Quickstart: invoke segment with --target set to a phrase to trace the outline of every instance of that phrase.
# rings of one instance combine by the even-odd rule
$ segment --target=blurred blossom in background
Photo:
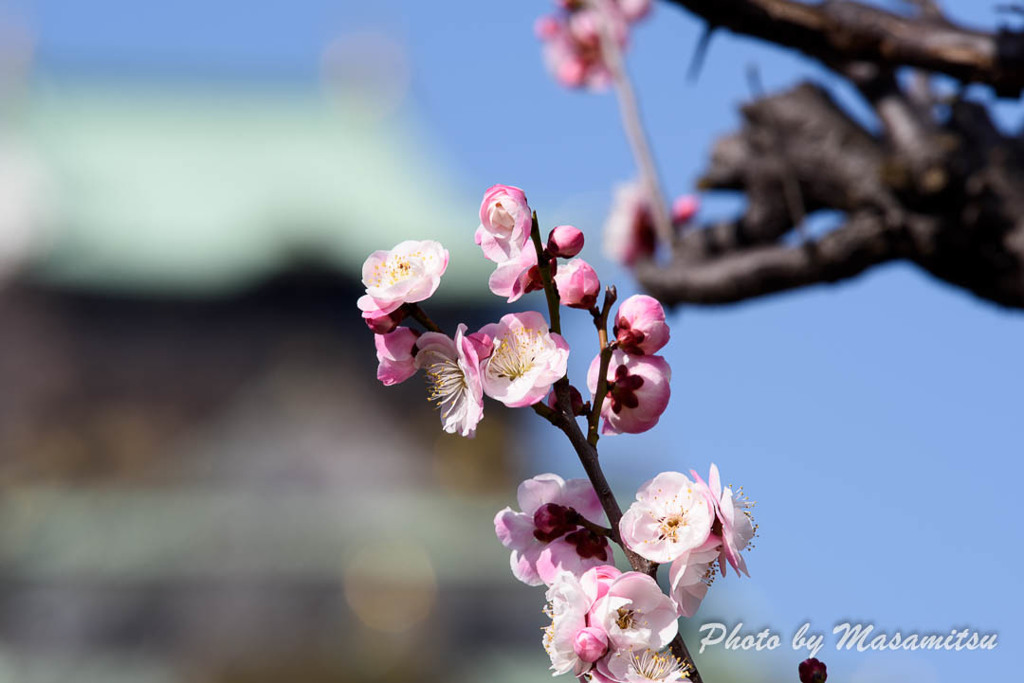
[[[513,503],[517,482],[540,471],[582,476],[570,448],[530,416],[489,402],[475,441],[444,435],[418,381],[384,390],[376,381],[373,339],[358,315],[359,268],[367,254],[409,238],[441,240],[452,260],[429,312],[449,330],[460,320],[474,329],[506,312],[485,287],[490,268],[472,241],[481,192],[496,182],[524,187],[543,224],[574,223],[588,235],[585,255],[624,298],[634,289],[628,275],[600,259],[599,236],[614,185],[634,175],[612,97],[562,91],[547,75],[531,25],[552,3],[293,0],[140,3],[133,0],[7,0],[0,16],[0,683],[512,682],[548,679],[548,660],[540,645],[542,593],[515,582],[492,526],[494,511]],[[820,631],[851,619],[907,630],[997,629],[1003,649],[971,656],[972,676],[1005,678],[1017,625],[1005,600],[1022,553],[1002,524],[930,517],[930,502],[949,490],[985,503],[987,519],[1012,520],[1012,496],[992,495],[991,482],[1019,478],[1020,323],[1017,319],[896,265],[834,290],[818,288],[734,308],[672,315],[673,403],[661,427],[641,437],[608,439],[604,459],[623,501],[658,469],[702,470],[715,460],[757,499],[762,538],[748,560],[753,578],[712,591],[697,619],[781,630],[783,650],[744,656],[709,653],[699,660],[708,681],[794,680],[800,655],[788,649],[788,635],[809,618]],[[716,37],[700,80],[687,84],[682,74],[702,28],[677,10],[658,4],[629,56],[671,197],[688,191],[715,137],[728,131],[747,97],[746,65],[757,62],[768,90],[810,75],[830,85],[828,73],[797,57],[729,36]],[[862,682],[960,680],[960,654],[822,654],[834,679]],[[581,384],[593,353],[586,314],[569,315],[570,373]],[[944,2],[954,16],[992,25],[980,2]],[[962,591],[949,566],[984,567],[987,579]],[[912,580],[891,568],[906,556],[918,559]],[[710,197],[706,209],[728,215],[732,200]],[[520,307],[542,307],[534,293]]]

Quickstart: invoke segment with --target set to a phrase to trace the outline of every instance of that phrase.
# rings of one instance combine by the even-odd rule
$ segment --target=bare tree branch
[[[648,292],[667,304],[688,303],[713,304],[729,303],[818,283],[833,282],[854,276],[874,265],[905,256],[908,252],[907,238],[901,231],[888,228],[878,215],[863,214],[855,217],[844,226],[829,233],[819,240],[796,246],[775,245],[754,247],[702,262],[684,262],[675,267],[661,267],[649,261],[637,265],[634,271],[639,281]]]
[[[932,12],[924,12],[914,17],[907,17],[850,0],[830,0],[814,5],[788,0],[668,0],[707,21],[711,25],[798,50],[829,65],[863,61],[891,67],[910,66],[951,76],[962,81],[989,84],[1000,96],[1017,98],[1024,87],[1024,33],[1004,30],[992,33],[963,27],[935,17]]]

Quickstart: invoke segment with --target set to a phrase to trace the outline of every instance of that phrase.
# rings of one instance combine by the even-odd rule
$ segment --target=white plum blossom
[[[610,583],[606,592],[591,608],[590,624],[601,628],[607,633],[610,643],[610,650],[617,654],[636,649],[661,649],[668,646],[678,631],[677,614],[675,606],[669,597],[664,594],[654,579],[643,573],[633,571],[622,574]]]
[[[544,611],[552,620],[551,625],[544,629],[543,642],[546,651],[551,659],[553,675],[559,675],[572,671],[574,676],[578,677],[590,669],[593,661],[585,661],[577,653],[576,643],[579,635],[589,636],[587,629],[587,615],[594,601],[593,596],[587,594],[577,577],[570,572],[560,572],[546,593],[548,604]]]
[[[400,243],[391,250],[374,251],[365,261],[362,268],[362,281],[366,288],[366,294],[356,302],[361,311],[379,315],[390,313],[405,303],[413,303],[425,300],[435,292],[448,265],[449,253],[440,243],[430,240],[417,241],[409,240]]]
[[[431,387],[430,399],[436,402],[441,413],[441,419],[444,431],[468,437],[474,436],[476,427],[483,416],[483,391],[480,365],[488,350],[486,343],[476,335],[465,335],[466,325],[460,323],[454,340],[441,333],[429,332],[423,334],[415,341],[418,352],[415,357],[416,368],[425,370]]]
[[[636,500],[625,513],[620,521],[619,528],[623,542],[632,550],[650,561],[661,563],[671,562],[685,552],[700,546],[708,539],[714,519],[714,512],[704,487],[690,480],[686,475],[676,472],[663,472],[644,484],[637,492]]]
[[[493,339],[493,350],[483,367],[483,387],[486,394],[510,407],[522,407],[531,405],[543,399],[553,384],[566,373],[569,346],[559,334],[550,332],[544,316],[538,312],[529,312],[506,314],[499,322],[484,326],[479,333]]]

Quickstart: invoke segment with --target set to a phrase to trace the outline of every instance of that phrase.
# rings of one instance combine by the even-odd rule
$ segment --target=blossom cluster
[[[602,31],[622,49],[628,46],[630,26],[646,16],[651,11],[652,0],[559,0],[557,12],[539,18],[535,24],[535,33],[544,44],[544,57],[548,68],[556,80],[565,87],[574,88],[584,87],[599,90],[607,87],[612,78],[607,56],[602,47]]]
[[[663,472],[643,485],[618,525],[618,537],[626,548],[654,564],[671,563],[667,596],[649,575],[634,571],[622,573],[615,568],[607,540],[615,531],[598,526],[604,521],[593,487],[582,478],[566,481],[554,474],[541,474],[519,485],[519,512],[507,507],[497,513],[494,521],[497,538],[510,550],[513,575],[526,584],[547,586],[548,614],[553,622],[545,631],[544,642],[555,674],[570,673],[600,681],[678,680],[686,675],[680,662],[664,651],[676,634],[678,616],[693,617],[719,569],[724,576],[727,565],[744,574],[748,573],[742,553],[755,533],[750,512],[752,504],[721,485],[718,469],[713,464],[707,482],[691,469],[692,479],[678,472]]]
[[[609,318],[617,293],[608,287],[602,306],[597,305],[602,286],[594,268],[579,256],[584,246],[584,233],[572,225],[557,225],[542,241],[537,218],[521,188],[496,184],[483,194],[474,240],[495,267],[487,283],[492,292],[512,303],[531,291],[544,290],[552,323],[539,311],[512,312],[471,332],[464,322],[448,337],[419,305],[435,293],[448,264],[448,251],[435,241],[405,241],[388,251],[374,252],[362,266],[366,291],[357,304],[375,339],[379,380],[385,385],[400,384],[422,370],[446,432],[472,437],[483,416],[485,396],[514,408],[530,406],[569,435],[585,439],[574,419],[586,416],[589,443],[595,464],[599,435],[645,432],[657,424],[670,399],[671,368],[659,353],[671,339],[664,309],[656,299],[641,294],[626,298]],[[518,511],[506,506],[493,518],[497,538],[509,550],[512,574],[526,585],[546,587],[548,625],[542,640],[555,675],[569,673],[582,680],[610,683],[680,680],[687,677],[689,667],[671,652],[680,617],[693,617],[717,571],[747,574],[744,552],[755,532],[748,501],[722,484],[717,467],[712,464],[707,482],[696,473],[662,472],[639,488],[635,500],[622,515],[604,484],[602,498],[590,480],[541,473],[518,486]],[[588,402],[566,375],[570,347],[558,331],[559,305],[588,311],[597,327],[600,347],[587,372]],[[669,592],[664,594],[654,578],[658,564],[669,564]],[[616,569],[613,543],[627,551],[633,571]],[[423,330],[402,324],[412,318]]]
[[[569,347],[563,336],[550,330],[544,315],[536,311],[510,313],[472,333],[461,324],[452,338],[438,331],[419,332],[401,323],[435,292],[448,263],[448,252],[438,242],[409,240],[388,251],[376,251],[365,261],[362,274],[367,293],[357,301],[363,317],[375,336],[379,380],[387,386],[403,382],[422,369],[430,384],[430,397],[439,407],[444,431],[472,437],[484,414],[484,395],[512,407],[527,407],[543,400],[566,371]],[[496,264],[487,284],[492,292],[512,303],[529,292],[544,288],[540,258],[549,270],[561,305],[590,311],[595,310],[601,284],[594,267],[578,256],[584,245],[583,231],[567,224],[554,227],[541,249],[531,243],[535,220],[523,190],[513,186],[496,185],[486,190],[479,211],[480,224],[474,236],[485,257]],[[604,434],[637,433],[653,428],[668,405],[670,370],[664,358],[654,355],[670,337],[661,305],[651,297],[638,295],[625,300],[616,313],[614,330],[618,347],[612,354],[601,402]],[[592,395],[596,396],[601,355],[595,356],[587,382]]]

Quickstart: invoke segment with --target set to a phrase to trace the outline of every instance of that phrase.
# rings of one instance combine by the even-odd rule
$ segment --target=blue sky
[[[796,667],[787,639],[805,619],[826,633],[840,620],[872,622],[883,630],[944,632],[962,626],[999,634],[1000,647],[992,653],[838,654],[827,648],[821,653],[836,681],[939,681],[1011,677],[1024,629],[1020,626],[1022,535],[1015,520],[1017,487],[1024,473],[1020,429],[1024,371],[1024,317],[973,299],[906,265],[890,265],[837,287],[819,287],[727,308],[674,311],[673,340],[666,352],[673,369],[673,400],[662,425],[644,436],[605,439],[603,460],[620,490],[627,493],[659,470],[721,467],[725,481],[742,485],[757,505],[760,538],[748,561],[752,579],[717,581],[697,620],[770,626],[784,636],[784,649],[751,662]],[[320,0],[139,3],[133,0],[43,1],[11,4],[37,31],[38,63],[43,74],[98,71],[261,77],[316,83],[323,47],[340,34],[371,31],[403,44],[413,78],[403,111],[441,152],[438,164],[467,190],[467,239],[480,193],[496,181],[523,186],[544,223],[573,222],[591,237],[585,254],[623,294],[632,291],[628,274],[600,260],[597,238],[613,185],[634,173],[611,96],[564,91],[545,74],[531,25],[549,2],[514,3]],[[823,83],[864,116],[866,112],[840,81],[808,61],[759,43],[726,35],[716,37],[699,81],[690,84],[684,74],[701,27],[681,11],[659,4],[653,17],[636,31],[629,61],[669,194],[685,193],[698,175],[714,139],[737,126],[736,106],[749,98],[746,69],[755,63],[769,92],[809,77]],[[581,474],[567,445],[540,431],[533,435],[537,456],[524,471],[556,471],[568,477]],[[576,350],[570,372],[581,384],[594,344],[585,314],[571,315],[567,337]],[[984,26],[997,25],[993,2],[943,1],[952,16]],[[706,197],[704,215],[727,215],[739,207],[734,198]],[[1018,125],[1020,106],[1007,102],[998,106],[1003,123]]]

